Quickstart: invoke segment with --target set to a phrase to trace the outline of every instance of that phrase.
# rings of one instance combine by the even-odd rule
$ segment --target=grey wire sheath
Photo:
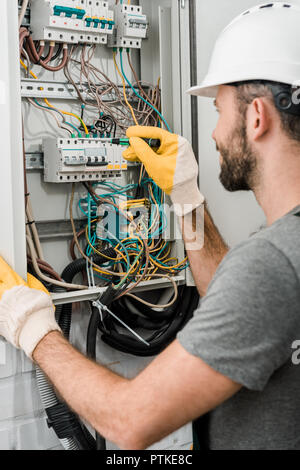
[[[59,402],[50,384],[49,383],[47,378],[40,368],[37,365],[36,370],[36,377],[37,385],[40,395],[43,406],[46,409],[59,404]],[[66,438],[64,439],[60,439],[60,442],[65,450],[79,450],[79,449],[74,439],[70,438]]]
[[[45,410],[46,410],[59,404],[59,400],[58,400],[53,388],[50,384],[46,376],[42,370],[36,365],[36,377],[37,387],[41,398],[42,404]],[[65,450],[79,450],[78,446],[73,438],[66,438],[59,440]],[[56,312],[56,320],[59,316],[58,312],[61,307],[57,307]]]

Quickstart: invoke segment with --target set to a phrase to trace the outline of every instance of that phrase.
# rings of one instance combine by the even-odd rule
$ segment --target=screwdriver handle
[[[159,139],[142,139],[152,148],[159,148],[161,145],[161,143]]]
[[[143,139],[151,148],[159,148],[161,145],[161,143],[159,139],[145,139],[147,138]],[[129,144],[129,139],[125,138],[120,138],[122,139],[116,138],[111,139],[111,141],[112,144],[128,146],[130,143]]]

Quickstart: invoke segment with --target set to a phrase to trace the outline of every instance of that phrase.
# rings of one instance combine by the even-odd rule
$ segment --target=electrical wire
[[[20,63],[26,71],[28,71],[31,76],[35,79],[39,79],[38,78],[31,70],[28,70],[28,68],[24,63],[22,60],[23,59],[20,59]],[[27,55],[27,53],[25,50],[24,53],[25,51]]]
[[[174,279],[167,275],[161,274],[152,274],[152,277],[163,278],[164,278],[168,279],[171,283],[174,289],[174,295],[171,301],[166,304],[160,304],[158,303],[154,304],[134,295],[134,294],[129,293],[125,295],[129,297],[133,298],[139,302],[152,308],[167,308],[173,305],[176,301],[178,297],[178,288],[176,283]]]
[[[54,111],[60,114],[60,115],[65,123],[74,129],[77,133],[79,138],[81,138],[82,137],[80,132],[78,128],[76,127],[71,123],[67,122],[65,118],[64,119],[64,115],[69,115],[78,118],[80,122],[81,122],[85,129],[88,136],[88,131],[86,126],[84,122],[77,115],[59,110],[52,105],[51,105],[47,99],[43,99],[47,105],[47,107],[42,105],[35,99],[33,101],[29,99],[27,100],[36,107],[33,102],[34,101],[36,105],[49,111],[53,110]],[[52,114],[56,121],[59,127],[64,129],[70,132],[70,130],[59,122],[53,114]],[[27,70],[26,66],[20,58],[20,62],[23,67]],[[30,71],[30,72],[33,77],[33,78],[38,79],[38,78],[34,73]],[[72,131],[71,134],[72,136]]]
[[[63,47],[63,45],[64,44],[60,43],[59,42],[58,47],[56,52],[50,60],[50,62],[52,62],[56,60],[60,55],[62,51]],[[47,58],[41,57],[42,60],[44,60]]]
[[[87,137],[89,137],[89,132],[86,125],[82,119],[77,115],[71,112],[64,111],[62,110],[57,110],[60,111],[62,114],[74,117],[79,120],[79,121],[82,125],[83,126]],[[51,108],[56,109],[51,103],[49,103],[48,99],[45,98],[44,100],[47,105]]]
[[[22,55],[24,55],[26,59],[27,63],[27,67],[24,63],[20,58],[21,65],[22,63],[25,68],[27,77],[28,79],[31,71],[31,67],[30,69],[31,64],[29,56],[26,50],[24,48],[22,51]]]
[[[127,59],[130,67],[135,79],[138,86],[142,94],[149,103],[151,103],[152,106],[155,107],[155,103],[151,100],[149,98],[145,91],[143,89],[140,83],[140,81],[134,68],[130,58],[130,53],[131,52],[127,51]],[[159,88],[159,83],[158,85],[158,90]]]
[[[150,103],[143,98],[135,89],[131,83],[128,79],[124,71],[122,55],[122,51],[120,48],[120,60],[121,70],[124,77],[127,83],[133,91],[138,98],[140,99],[156,112],[160,118],[163,122],[169,132],[171,132],[171,130],[167,122],[159,111]]]
[[[39,105],[39,103],[34,100],[27,98],[27,99],[31,105],[32,104],[35,107],[46,112],[50,113],[55,120],[59,128],[61,128],[65,130],[72,135],[73,135],[72,131],[61,123],[55,114],[54,110],[52,111],[49,109],[45,107]]]
[[[78,285],[74,284],[70,284],[60,281],[58,281],[49,277],[44,275],[41,271],[39,267],[35,253],[34,247],[32,239],[28,236],[26,236],[26,238],[30,253],[34,269],[39,278],[46,282],[47,282],[60,287],[63,287],[70,290],[86,290],[87,286]]]
[[[47,56],[45,58],[43,57],[42,56],[40,52],[39,51],[40,60],[42,60],[44,64],[47,64],[53,60],[55,47],[55,42],[53,42],[51,41],[49,45],[49,50]]]
[[[64,113],[52,106],[51,107],[45,106],[41,104],[35,99],[34,98],[35,103],[42,108],[47,109],[51,111],[57,112],[62,118],[65,124],[66,124],[71,127],[72,127],[73,131],[74,129],[77,133],[79,138],[83,137],[82,136],[78,128],[76,127],[71,123],[65,120]],[[46,99],[45,101],[47,101]]]
[[[20,28],[25,16],[27,7],[28,7],[29,0],[23,0],[21,8],[18,19],[18,27]]]
[[[113,59],[115,67],[118,73],[121,78],[123,85],[123,93],[125,101],[132,115],[132,117],[136,125],[138,125],[138,121],[137,120],[134,112],[132,107],[128,101],[126,93],[126,86],[124,78],[121,73],[117,64],[116,59],[116,52],[113,52]]]
[[[75,185],[73,182],[71,196],[69,208],[70,214],[70,218],[76,245],[78,247],[80,254],[92,264],[95,268],[100,270],[105,274],[111,274],[114,276],[124,277],[124,273],[113,272],[108,270],[105,270],[96,265],[89,257],[87,257],[81,248],[77,238],[73,216],[73,210],[72,208],[74,199],[75,189]],[[108,199],[103,198],[95,193],[93,190],[84,183],[83,183],[86,188],[89,192],[96,203],[108,203],[114,207],[132,224],[137,233],[141,232],[140,231],[139,227],[135,224],[131,218],[114,203]],[[144,245],[145,267],[144,271],[141,276],[134,284],[129,286],[126,292],[129,292],[142,282],[146,275],[147,270],[149,265],[149,249],[145,239],[142,236],[140,239]],[[121,292],[120,297],[123,295]],[[126,276],[129,273],[125,273]]]
[[[80,100],[86,105],[94,106],[106,114],[112,115],[117,126],[124,132],[131,124],[132,114],[124,101],[124,97],[120,91],[118,86],[109,79],[110,78],[90,62],[94,55],[96,49],[95,45],[87,49],[86,45],[81,48],[80,60],[77,60],[73,57],[78,48],[76,45],[71,48],[69,59],[65,68],[65,76],[74,87]],[[153,111],[146,107],[148,106],[139,100],[136,108],[132,105],[138,121],[145,125],[157,125],[157,121],[153,117]],[[156,107],[160,105],[160,96],[159,89],[150,84],[148,84],[152,98],[156,103]],[[80,88],[72,76],[70,63],[79,74]],[[86,97],[82,95],[85,89]],[[84,77],[86,82],[82,81]],[[141,110],[141,102],[143,106]]]
[[[31,229],[33,234],[33,238],[35,243],[37,255],[41,259],[45,258],[43,252],[39,238],[38,232],[36,226],[33,216],[33,212],[31,202],[30,195],[28,192],[26,195],[25,206],[27,221]]]
[[[34,61],[40,65],[47,70],[52,72],[56,72],[63,69],[65,66],[68,60],[68,45],[64,43],[63,46],[63,57],[61,62],[59,65],[54,67],[50,66],[43,61],[40,57],[37,51],[34,43],[31,36],[29,35],[26,39],[26,46],[28,46],[28,51],[30,51]]]

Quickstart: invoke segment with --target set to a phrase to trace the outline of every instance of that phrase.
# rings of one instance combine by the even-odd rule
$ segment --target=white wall
[[[230,193],[225,190],[219,181],[219,157],[216,151],[216,146],[211,136],[217,121],[217,114],[213,105],[212,99],[204,98],[198,98],[199,112],[199,146],[200,168],[200,180],[201,190],[205,195],[215,221],[226,241],[232,246],[242,240],[246,239],[252,233],[258,230],[265,221],[264,215],[252,193],[242,192]],[[198,76],[199,84],[206,74],[212,50],[216,39],[224,27],[236,16],[251,7],[265,2],[257,0],[197,0],[197,36],[198,58]],[[300,4],[299,0],[286,3]]]

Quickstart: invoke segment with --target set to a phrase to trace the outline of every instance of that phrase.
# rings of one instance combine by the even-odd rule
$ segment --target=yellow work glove
[[[55,310],[48,292],[42,284],[35,278],[28,273],[28,284],[16,273],[10,268],[4,260],[0,256],[0,336],[2,336],[17,348],[22,349],[32,360],[32,354],[35,348],[45,335],[52,331],[61,331],[55,319]]]
[[[198,186],[198,166],[191,146],[185,138],[156,127],[132,126],[127,131],[127,136],[130,141],[130,147],[122,154],[125,159],[132,162],[139,161],[143,163],[149,175],[162,190],[171,197],[175,212],[180,216],[188,214],[201,205],[204,201],[204,197],[200,192]],[[153,139],[159,139],[161,143],[160,148],[155,152],[142,138]]]

